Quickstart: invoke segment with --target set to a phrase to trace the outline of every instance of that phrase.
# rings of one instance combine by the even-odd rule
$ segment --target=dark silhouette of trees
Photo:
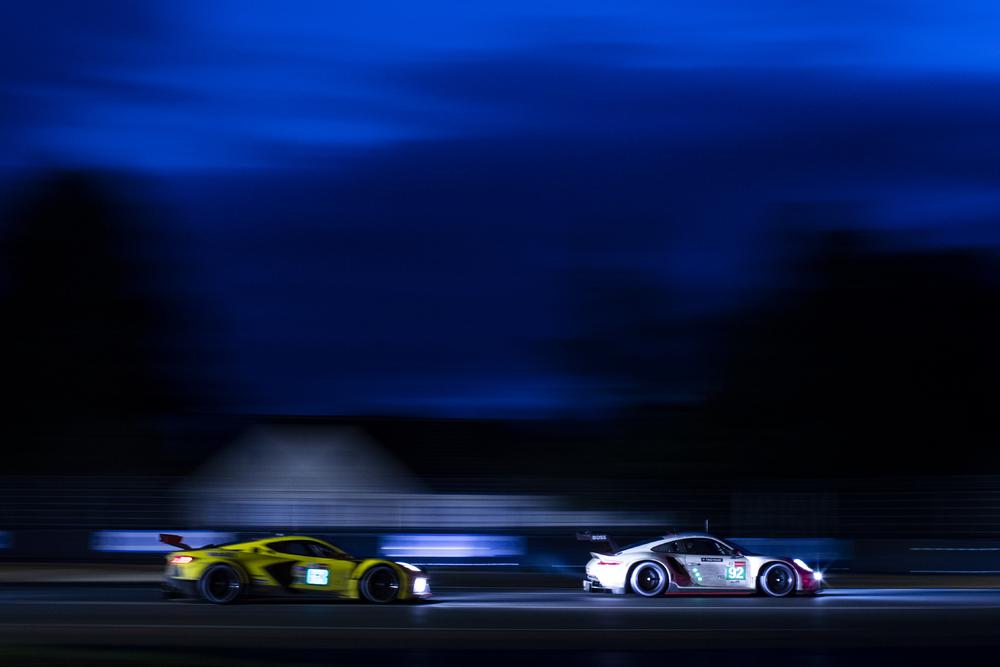
[[[874,242],[877,238],[852,232],[832,232],[802,255],[790,282],[763,306],[740,314],[728,324],[725,368],[718,391],[711,397],[706,422],[725,441],[742,443],[751,467],[777,474],[803,475],[968,472],[994,472],[999,461],[995,447],[1000,430],[995,411],[1000,399],[1000,294],[997,262],[987,253],[971,251],[895,251]]]
[[[785,250],[786,266],[774,266],[774,285],[743,308],[713,321],[683,316],[684,294],[663,288],[641,275],[594,271],[575,282],[575,337],[562,341],[558,350],[577,380],[581,403],[616,404],[609,436],[632,456],[615,465],[614,475],[657,478],[771,476],[812,477],[997,472],[1000,429],[995,407],[1000,401],[1000,263],[986,250],[908,248],[894,235],[849,231],[852,211],[821,209],[823,225],[843,231],[797,231],[770,251]],[[817,228],[798,223],[795,230]]]
[[[172,361],[165,352],[166,337],[170,335],[164,305],[155,294],[143,231],[111,203],[101,182],[83,173],[62,173],[35,185],[9,212],[3,228],[3,256],[0,289],[4,325],[0,334],[4,391],[3,436],[9,470],[64,472],[154,470],[167,445],[160,429],[164,420],[177,413],[184,404],[181,392],[168,380],[167,367]]]

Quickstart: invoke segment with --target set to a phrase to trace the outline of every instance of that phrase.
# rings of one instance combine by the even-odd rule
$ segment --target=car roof
[[[689,532],[669,533],[664,535],[659,539],[668,539],[699,538],[708,538],[723,541],[723,539],[711,534],[702,532],[687,531]]]
[[[280,542],[297,541],[304,540],[320,542],[324,544],[328,544],[327,542],[319,538],[306,535],[274,535],[272,536],[266,536],[228,544],[224,546],[238,546],[258,544]]]
[[[712,539],[721,542],[726,543],[723,539],[707,533],[701,532],[688,531],[686,532],[670,533],[638,543],[634,543],[620,550],[621,552],[637,550],[648,548],[670,541],[674,541],[679,539],[702,538]]]

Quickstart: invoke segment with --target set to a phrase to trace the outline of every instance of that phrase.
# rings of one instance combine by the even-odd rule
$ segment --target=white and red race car
[[[583,586],[584,591],[601,591],[619,594],[633,593],[646,597],[676,594],[703,594],[718,593],[745,594],[762,593],[772,597],[783,597],[798,593],[817,593],[822,587],[823,575],[798,558],[755,554],[733,543],[705,533],[677,533],[618,549],[606,534],[577,533],[579,540],[610,543],[609,554],[592,552]]]

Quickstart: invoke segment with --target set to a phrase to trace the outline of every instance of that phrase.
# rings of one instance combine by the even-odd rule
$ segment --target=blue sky
[[[1000,10],[996,3],[882,2],[771,2],[615,2],[391,3],[281,2],[38,2],[7,10],[0,44],[6,113],[5,159],[14,165],[49,160],[152,169],[274,167],[314,160],[319,147],[353,147],[441,137],[471,136],[532,126],[541,129],[575,120],[559,108],[553,117],[535,117],[531,96],[513,101],[483,94],[495,86],[510,93],[509,82],[484,78],[476,90],[422,88],[420,78],[432,70],[509,59],[524,62],[538,57],[570,67],[592,68],[598,76],[630,78],[645,70],[768,70],[820,69],[873,80],[963,75],[993,77],[1000,62],[995,36]],[[691,129],[683,119],[674,119],[679,130]]]
[[[894,231],[903,242],[941,246],[996,243],[1000,163],[1000,50],[995,39],[1000,6],[992,2],[504,2],[500,3],[110,2],[25,2],[0,22],[0,164],[13,179],[51,167],[69,166],[138,172],[146,181],[176,242],[163,250],[174,291],[207,317],[194,336],[214,363],[198,370],[232,387],[235,408],[268,412],[439,411],[460,414],[549,411],[578,398],[577,381],[546,351],[573,332],[571,297],[581,273],[637,274],[674,294],[672,315],[697,319],[741,303],[748,290],[782,279],[770,220],[787,201],[843,204],[860,213],[840,223]]]

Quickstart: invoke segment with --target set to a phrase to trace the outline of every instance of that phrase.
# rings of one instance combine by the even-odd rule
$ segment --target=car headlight
[[[414,579],[413,586],[413,593],[419,595],[427,592],[427,579],[424,577],[418,577]]]
[[[408,563],[404,562],[397,562],[397,564],[413,572],[421,572],[420,568]]]
[[[814,572],[813,577],[815,581],[822,581],[823,579],[823,573],[819,571],[815,571],[817,572]]]
[[[813,571],[805,562],[800,559],[796,558],[793,562],[798,566],[803,569],[809,572]]]

